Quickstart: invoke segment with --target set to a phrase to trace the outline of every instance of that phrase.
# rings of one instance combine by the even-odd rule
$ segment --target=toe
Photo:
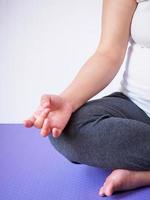
[[[106,195],[104,193],[104,186],[102,186],[99,191],[99,195],[102,196]]]
[[[115,187],[113,186],[115,186],[113,181],[108,182],[105,186],[105,195],[107,196],[111,196],[113,193],[115,189]]]

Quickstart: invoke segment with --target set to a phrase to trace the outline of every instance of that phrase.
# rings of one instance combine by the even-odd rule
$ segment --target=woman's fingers
[[[52,136],[56,138],[60,136],[61,132],[61,129],[57,128],[51,128],[50,126],[50,122],[48,118],[47,117],[44,121],[43,127],[42,127],[41,131],[41,135],[44,136],[48,136],[48,134],[52,133]]]
[[[50,123],[49,119],[47,117],[44,121],[42,128],[40,133],[41,133],[42,136],[46,136],[51,132]]]
[[[39,114],[39,118],[38,116],[34,123],[34,126],[37,128],[42,128],[44,121],[48,114],[50,110],[50,109],[47,108],[43,110],[41,114],[40,116]]]
[[[32,116],[26,120],[23,121],[25,122],[23,122],[25,127],[29,128],[32,127],[36,119],[34,116]]]
[[[54,128],[53,127],[52,132],[53,137],[57,138],[58,137],[60,136],[61,132],[62,131],[58,128]]]

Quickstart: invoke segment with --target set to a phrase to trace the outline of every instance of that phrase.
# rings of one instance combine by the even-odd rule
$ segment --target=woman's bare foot
[[[99,191],[99,195],[104,196],[110,196],[116,191],[120,191],[134,189],[139,187],[146,186],[150,185],[150,172],[148,171],[133,171],[121,169],[116,169],[118,170],[114,170],[106,179],[103,185],[100,189]]]

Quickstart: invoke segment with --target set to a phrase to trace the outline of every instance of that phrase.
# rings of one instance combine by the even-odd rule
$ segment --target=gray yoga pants
[[[74,112],[69,120],[60,137],[54,139],[50,133],[49,138],[52,144],[56,149],[59,152],[64,156],[70,161],[74,163],[80,164],[84,164],[101,168],[108,169],[118,169],[141,170],[150,170],[150,119],[142,109],[141,109],[135,104],[126,96],[120,92],[114,92],[110,94],[99,99],[89,100]]]

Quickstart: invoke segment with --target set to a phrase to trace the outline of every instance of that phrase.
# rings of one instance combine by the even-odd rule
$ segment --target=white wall
[[[0,3],[0,83],[0,123],[20,123],[33,112],[39,103],[41,95],[45,93],[57,94],[67,86],[73,78],[79,69],[88,58],[94,51],[98,43],[100,35],[102,3],[102,0],[75,0],[77,1],[69,0],[6,0],[8,1],[1,0]],[[97,98],[117,89],[122,72],[120,72],[109,86],[104,90],[93,98]]]

